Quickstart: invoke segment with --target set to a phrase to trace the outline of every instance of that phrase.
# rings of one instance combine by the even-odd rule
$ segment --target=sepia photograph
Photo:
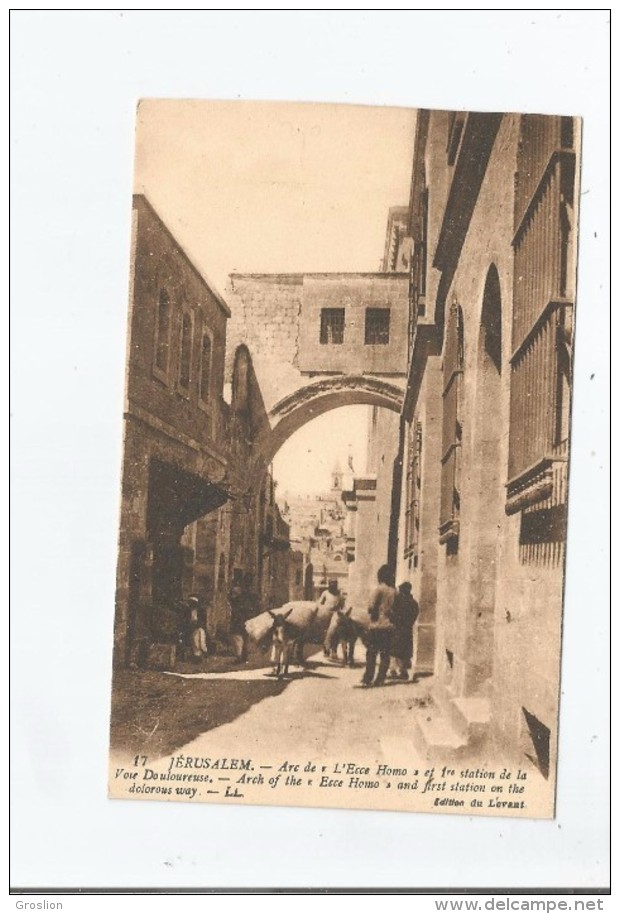
[[[134,195],[126,201],[131,237],[120,520],[115,608],[108,795],[118,799],[325,807],[551,819],[555,811],[579,204],[581,122],[577,116],[315,104],[144,98],[137,106]]]

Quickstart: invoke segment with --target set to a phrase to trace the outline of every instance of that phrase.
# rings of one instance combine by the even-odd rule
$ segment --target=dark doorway
[[[183,551],[179,543],[167,538],[163,538],[153,544],[152,594],[154,603],[172,606],[182,598]]]
[[[314,599],[313,565],[310,562],[306,567],[304,579],[304,599],[310,601]]]

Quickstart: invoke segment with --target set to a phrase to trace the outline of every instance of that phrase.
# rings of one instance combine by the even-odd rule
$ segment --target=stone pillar
[[[355,562],[349,566],[349,602],[357,612],[362,612],[367,608],[370,594],[376,584],[378,567],[382,563],[377,561],[376,524],[376,476],[356,477],[354,481],[354,492],[356,509],[355,520]]]

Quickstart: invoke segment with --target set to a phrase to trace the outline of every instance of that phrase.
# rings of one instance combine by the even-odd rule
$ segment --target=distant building
[[[301,601],[306,599],[306,594],[304,576],[304,557],[302,552],[297,550],[291,550],[288,563],[289,573],[289,578],[288,599],[292,601]]]
[[[260,494],[259,520],[261,532],[259,539],[258,575],[261,608],[274,608],[282,605],[289,600],[291,566],[293,559],[290,548],[290,532],[289,525],[283,517],[275,498],[275,484],[269,472],[265,477]]]
[[[319,596],[331,580],[337,581],[340,590],[347,593],[349,588],[349,564],[354,554],[354,541],[347,527],[347,512],[342,497],[346,476],[337,460],[332,471],[332,485],[330,491],[319,495],[300,497],[283,496],[282,512],[290,527],[290,546],[302,555],[304,562],[304,595],[306,599],[314,599]]]

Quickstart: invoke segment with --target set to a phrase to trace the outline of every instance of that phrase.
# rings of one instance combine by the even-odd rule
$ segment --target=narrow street
[[[293,759],[297,761],[335,759],[401,762],[418,760],[412,737],[412,720],[414,711],[428,704],[428,679],[414,683],[388,680],[383,688],[364,689],[360,686],[363,670],[361,662],[351,669],[325,660],[320,652],[310,657],[307,670],[290,669],[290,680],[282,693],[258,702],[234,720],[201,735],[177,750],[177,755],[224,757],[242,753],[257,758]],[[269,668],[216,673],[195,674],[191,677],[208,680],[269,681]]]

